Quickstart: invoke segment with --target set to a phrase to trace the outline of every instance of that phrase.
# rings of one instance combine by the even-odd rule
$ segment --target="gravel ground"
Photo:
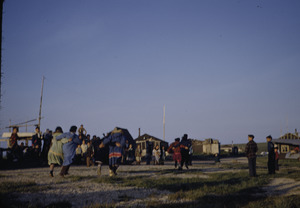
[[[54,171],[54,177],[49,177],[49,172],[48,168],[37,168],[18,170],[11,170],[1,171],[0,183],[6,181],[35,182],[40,188],[40,192],[16,194],[17,200],[35,205],[38,204],[47,205],[51,203],[66,201],[70,202],[73,207],[84,207],[93,204],[115,204],[119,206],[139,207],[147,202],[167,203],[170,192],[154,189],[150,189],[131,187],[116,186],[111,184],[97,183],[92,180],[99,177],[96,172],[98,167],[71,166],[69,175],[63,178],[58,175],[60,169],[58,166]],[[165,170],[164,177],[174,177],[189,178],[198,177],[205,178],[209,177],[209,173],[222,172],[235,172],[241,170],[223,168],[222,165],[217,165],[212,161],[194,161],[193,166],[190,166],[190,170],[182,174],[175,174],[173,162],[166,162],[164,166],[144,165],[132,165],[120,166],[118,173],[118,177],[139,176],[152,177],[154,180],[157,176],[157,172]],[[296,182],[292,179],[280,179],[276,178],[267,186],[263,188],[272,195],[278,195],[294,193],[300,194],[300,182]],[[223,159],[220,164],[232,163],[247,164],[247,158],[236,158],[234,159]],[[109,171],[108,166],[102,166],[102,176],[108,176]],[[199,172],[204,173],[199,175]]]

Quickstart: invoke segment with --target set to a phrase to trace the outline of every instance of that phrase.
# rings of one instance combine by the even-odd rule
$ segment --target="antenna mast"
[[[163,139],[165,142],[165,106],[164,104],[163,111]]]
[[[45,77],[43,75],[42,80],[42,86],[41,91],[40,106],[39,112],[38,127],[40,128],[41,121],[41,117],[42,103],[43,93],[44,81]]]

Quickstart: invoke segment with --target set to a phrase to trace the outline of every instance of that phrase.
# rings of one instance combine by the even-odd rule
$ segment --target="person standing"
[[[34,153],[35,159],[39,159],[40,158],[41,148],[41,135],[40,128],[37,126],[35,129],[35,133],[32,137],[32,146],[34,150]]]
[[[68,171],[75,155],[77,146],[82,144],[79,138],[76,134],[77,127],[75,126],[71,126],[70,131],[62,134],[55,138],[59,141],[65,138],[69,139],[68,140],[68,142],[63,145],[63,150],[64,160],[62,166],[61,173],[60,171],[60,176],[64,177],[64,176],[68,174]]]
[[[19,146],[17,142],[19,139],[18,135],[17,132],[18,134],[18,129],[17,127],[13,127],[13,131],[9,140],[9,148],[11,149],[12,157],[13,160],[17,160],[20,159],[19,150]]]
[[[121,162],[122,156],[122,151],[125,146],[125,143],[126,139],[124,134],[123,133],[122,129],[115,128],[107,137],[103,139],[103,141],[100,146],[100,148],[102,148],[106,145],[110,146],[109,147],[109,175],[110,177],[113,176],[117,175],[117,170]]]
[[[85,142],[85,140],[81,140],[82,144],[81,143],[82,157],[83,161],[86,161],[86,155],[88,146]]]
[[[94,154],[93,146],[92,146],[90,141],[89,140],[87,144],[86,159],[86,163],[87,167],[90,167],[91,165],[94,166],[93,158]]]
[[[138,144],[136,150],[135,149],[135,154],[136,164],[139,165],[141,164],[141,160],[142,152],[140,145],[141,144]]]
[[[279,171],[279,157],[278,146],[275,146],[274,151],[275,149],[275,170],[278,171]]]
[[[78,130],[78,135],[82,135],[80,136],[85,137],[87,133],[86,129],[83,127],[83,124],[81,124],[79,129]]]
[[[275,174],[275,154],[274,145],[272,141],[272,136],[270,135],[266,137],[268,149],[268,173],[271,174]]]
[[[165,146],[161,146],[161,153],[160,164],[163,165],[164,165],[164,162],[166,157]]]
[[[258,150],[257,144],[253,141],[254,137],[254,135],[248,135],[248,141],[249,141],[246,146],[245,151],[247,158],[248,158],[249,172],[250,177],[256,177],[256,153]]]
[[[52,138],[53,138],[52,131],[51,132],[48,128],[45,133],[43,135],[43,142],[44,140],[43,144],[42,155],[43,162],[47,162],[47,158],[48,154],[51,144]]]
[[[160,155],[161,157],[161,152],[159,148],[159,144],[158,146],[157,144],[153,150],[153,156],[154,160],[153,158],[154,165],[159,165]]]

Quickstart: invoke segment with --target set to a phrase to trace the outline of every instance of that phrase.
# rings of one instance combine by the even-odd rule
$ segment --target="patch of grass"
[[[0,185],[0,194],[6,194],[16,192],[37,192],[43,190],[44,190],[44,188],[40,186],[39,186],[34,182],[2,182]]]
[[[300,197],[299,195],[295,195],[293,196],[283,196],[269,197],[265,199],[261,200],[254,201],[245,206],[247,208],[255,208],[259,207],[270,208],[293,208],[300,207]]]
[[[120,195],[118,196],[119,200],[120,201],[127,202],[131,200],[133,198],[125,194],[124,195]]]
[[[68,176],[67,179],[73,181],[71,182],[75,182],[87,179],[91,179],[91,177],[89,176],[85,176],[71,175],[73,176]]]
[[[240,172],[242,173],[237,173],[233,175],[231,173],[221,174],[211,174],[211,177],[207,179],[203,179],[200,183],[200,181],[194,184],[189,184],[188,189],[184,189],[180,190],[173,194],[169,195],[170,200],[186,199],[193,200],[199,200],[205,196],[209,196],[216,195],[223,196],[241,194],[246,194],[254,190],[259,192],[259,188],[265,185],[269,182],[269,178],[267,176],[263,175],[259,177],[255,178],[250,178],[246,172]]]
[[[117,206],[113,204],[96,204],[98,203],[90,205],[88,206],[83,207],[85,208],[114,208]]]
[[[299,168],[300,164],[300,161],[299,160],[287,159],[283,159],[279,160],[279,166],[286,167],[295,167]]]
[[[69,202],[65,201],[60,201],[62,202],[57,202],[49,204],[50,205],[45,206],[45,208],[71,208],[72,206],[73,205]]]

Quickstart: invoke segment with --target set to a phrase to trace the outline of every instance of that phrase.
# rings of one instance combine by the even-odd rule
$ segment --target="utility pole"
[[[164,104],[163,111],[163,139],[165,142],[165,106]]]
[[[0,104],[1,102],[1,98],[2,92],[1,88],[2,82],[2,27],[3,11],[3,6],[4,0],[0,0],[0,13],[1,11],[0,18]]]
[[[44,81],[45,77],[43,75],[42,80],[42,86],[41,91],[40,106],[39,113],[38,126],[40,129],[41,120],[42,116],[41,118],[42,103],[43,93]]]

